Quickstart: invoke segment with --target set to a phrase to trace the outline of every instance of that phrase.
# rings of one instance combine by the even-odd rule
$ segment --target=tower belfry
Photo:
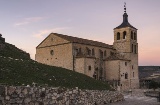
[[[135,88],[139,87],[138,69],[138,51],[137,34],[137,28],[133,27],[129,22],[128,19],[128,15],[126,11],[126,3],[124,3],[124,8],[123,21],[120,25],[115,28],[114,29],[114,41],[113,45],[114,47],[117,51],[117,55],[123,56],[125,60],[126,59],[130,61],[129,64],[129,68],[127,73],[130,75],[129,78],[130,83],[129,83],[131,88]]]

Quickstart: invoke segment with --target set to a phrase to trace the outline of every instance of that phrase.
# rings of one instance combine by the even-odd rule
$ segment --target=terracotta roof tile
[[[101,42],[90,40],[76,37],[66,35],[55,33],[51,33],[57,36],[67,40],[73,43],[76,43],[90,45],[99,47],[103,47],[113,49],[113,45],[109,45]]]
[[[113,55],[112,55],[105,59],[106,60],[122,60],[131,61],[120,56],[115,55],[114,53]]]

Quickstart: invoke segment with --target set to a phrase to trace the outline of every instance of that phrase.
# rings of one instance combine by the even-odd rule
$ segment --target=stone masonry
[[[82,90],[77,88],[75,89],[54,88],[50,87],[34,87],[16,86],[0,86],[0,105],[99,105],[114,102],[125,100],[122,94],[118,92],[114,91],[110,91],[106,90],[102,91],[94,90]]]

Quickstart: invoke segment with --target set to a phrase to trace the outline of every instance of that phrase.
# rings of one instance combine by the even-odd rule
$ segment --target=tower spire
[[[126,2],[124,2],[124,13],[126,13]]]
[[[137,29],[131,25],[128,21],[128,16],[126,12],[126,2],[124,2],[124,8],[123,21],[124,22],[120,23],[122,24],[117,27],[113,29],[116,29],[126,27],[131,27],[135,29]]]

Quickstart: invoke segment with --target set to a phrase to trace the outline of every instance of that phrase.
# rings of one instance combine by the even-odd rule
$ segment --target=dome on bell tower
[[[137,30],[136,28],[131,25],[128,21],[128,16],[126,12],[126,5],[125,3],[124,8],[123,21],[118,27],[114,28],[115,29],[123,28],[128,27],[129,27],[133,28]]]

